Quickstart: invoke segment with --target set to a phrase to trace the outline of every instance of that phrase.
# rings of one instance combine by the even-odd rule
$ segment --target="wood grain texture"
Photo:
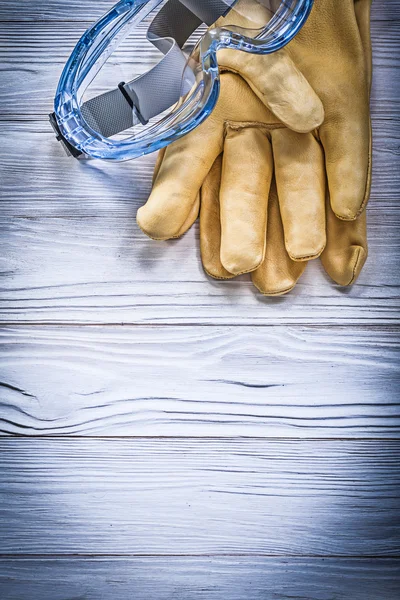
[[[268,600],[274,598],[281,600],[349,600],[396,600],[400,583],[400,561],[389,559],[382,560],[332,559],[284,559],[256,557],[242,557],[167,557],[153,557],[121,558],[111,557],[83,559],[24,559],[0,561],[0,593],[3,600],[26,600],[25,591],[29,589],[29,600],[67,600],[82,598],[86,600],[110,600],[130,598],[137,600],[181,600]]]
[[[283,298],[266,298],[257,293],[248,276],[225,282],[216,282],[206,275],[201,267],[197,224],[182,240],[158,243],[148,239],[137,227],[133,216],[129,219],[110,216],[79,218],[0,218],[0,239],[2,280],[0,294],[0,320],[4,323],[81,323],[226,324],[285,324],[290,323],[339,324],[398,324],[400,301],[400,273],[398,269],[400,253],[400,210],[387,209],[370,216],[370,258],[356,285],[347,290],[334,285],[324,273],[318,260],[310,264],[294,292]]]
[[[2,553],[51,555],[56,554],[180,555],[243,554],[356,557],[382,557],[399,556],[400,509],[398,500],[400,489],[399,441],[362,441],[224,440],[158,440],[104,439],[0,440],[0,488]]]
[[[19,0],[17,11],[13,2],[3,1],[0,5],[0,21],[36,21],[40,20],[63,21],[89,20],[94,21],[113,6],[116,0],[98,0],[94,3],[90,1],[74,0],[68,0],[68,5],[64,2],[57,0]],[[400,18],[400,5],[399,0],[381,0],[373,4],[373,20],[389,20]]]
[[[79,327],[8,327],[0,331],[0,428],[4,434],[35,435],[115,435],[244,436],[339,437],[398,437],[400,430],[399,394],[400,386],[399,360],[400,342],[397,330],[375,328],[369,332],[355,328],[275,327],[271,328],[161,327],[92,327],[83,329]]]
[[[284,299],[265,300],[256,295],[246,278],[223,285],[206,280],[199,263],[197,227],[179,242],[157,244],[144,238],[135,225],[136,210],[148,197],[154,156],[123,165],[83,164],[67,159],[46,123],[61,68],[84,28],[113,4],[113,0],[21,0],[0,2],[0,256],[1,296],[0,319],[11,324],[0,329],[0,477],[0,594],[1,600],[110,600],[116,598],[167,600],[273,600],[398,600],[399,584],[400,496],[399,440],[399,305],[400,137],[399,66],[400,0],[386,0],[373,3],[374,81],[372,107],[374,134],[374,185],[369,213],[371,256],[357,287],[345,292],[333,287],[314,262],[293,295]],[[101,75],[110,85],[135,75],[135,39],[115,54]],[[72,436],[137,436],[131,440]]]

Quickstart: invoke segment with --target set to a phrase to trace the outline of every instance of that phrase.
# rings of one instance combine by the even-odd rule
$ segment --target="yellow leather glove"
[[[249,89],[230,76],[224,74],[220,102],[208,121],[190,135],[171,146],[164,154],[149,202],[138,213],[138,224],[152,237],[163,239],[179,236],[191,226],[199,211],[199,191],[216,157],[224,151],[223,175],[219,197],[221,204],[221,266],[232,274],[255,270],[260,264],[266,251],[265,233],[268,195],[272,174],[271,142],[273,150],[288,260],[304,260],[318,256],[325,246],[325,181],[324,154],[316,138],[311,135],[300,136],[298,145],[292,146],[292,131],[282,128],[282,121],[297,131],[306,131],[304,123],[298,126],[290,121],[298,116],[299,110],[291,111],[291,105],[298,106],[300,97],[304,115],[316,114],[320,123],[322,114],[318,109],[314,94],[308,91],[303,79],[283,51],[268,57],[250,56],[239,52],[223,51],[221,59],[226,68],[236,71],[246,78],[254,93],[279,116],[281,123],[268,111],[263,112],[249,94]],[[330,117],[328,127],[323,124],[318,133],[325,144],[326,165],[333,207],[346,200],[341,216],[353,218],[355,213],[348,214],[357,203],[358,209],[366,200],[369,176],[369,129],[368,108],[357,112],[358,143],[353,139],[354,123],[347,113],[339,110],[348,104],[343,85],[351,88],[351,79],[356,71],[355,100],[363,99],[362,87],[366,87],[365,72],[358,58],[361,42],[354,11],[354,0],[342,0],[339,11],[332,0],[317,0],[311,18],[305,28],[302,45],[295,39],[297,50],[290,53],[300,56],[306,69],[308,64],[300,54],[313,58],[313,30],[321,24],[326,39],[317,36],[320,47],[316,49],[310,72],[318,86],[318,67],[324,72],[321,79],[333,78],[338,84],[337,91],[331,80],[329,88],[334,97],[326,97]],[[344,30],[349,39],[338,46],[337,27],[341,33],[341,19],[343,11],[350,22]],[[331,189],[331,182],[337,180],[340,174],[350,176],[340,187]],[[334,143],[335,125],[338,133],[338,146],[343,151],[340,157]],[[337,57],[333,75],[329,75],[334,53]],[[345,131],[351,134],[348,145],[342,143]],[[207,272],[219,276],[205,265]],[[363,178],[362,198],[359,192]],[[302,92],[296,97],[296,88]],[[306,109],[314,104],[313,110]],[[215,252],[218,244],[213,244]]]
[[[291,258],[285,245],[285,237],[275,180],[273,176],[269,193],[266,242],[263,263],[251,274],[253,283],[262,294],[270,296],[286,294],[293,289],[307,266],[307,260],[296,261]],[[351,285],[357,278],[365,263],[368,251],[367,244],[366,217],[365,211],[356,221],[344,221],[337,218],[330,207],[329,196],[327,196],[326,213],[326,222],[327,244],[321,256],[321,260],[326,271],[334,281],[343,286]],[[223,212],[220,206],[220,193],[221,179],[228,167],[226,163],[227,157],[221,155],[215,162],[202,187],[201,196],[200,227],[201,256],[205,271],[211,276],[217,279],[230,279],[235,276],[224,267],[221,258],[223,254],[222,249],[220,216]]]
[[[246,152],[239,156],[240,168],[234,188],[238,203],[232,214],[222,220],[227,224],[223,242],[225,266],[235,274],[251,271],[259,266],[264,257],[268,195],[273,168],[271,145],[263,133],[263,127],[281,127],[285,125],[298,132],[312,131],[322,123],[324,117],[323,104],[285,51],[268,56],[259,56],[233,51],[233,54],[242,54],[247,75],[253,70],[259,89],[266,93],[261,102],[243,80],[228,74],[221,76],[221,95],[214,111],[204,124],[187,136],[171,145],[160,157],[152,193],[146,205],[138,211],[137,220],[144,232],[152,238],[163,240],[181,236],[198,217],[200,204],[200,189],[215,160],[223,152],[227,124],[253,123],[261,127],[250,127]],[[235,7],[235,24],[255,28],[269,20],[262,6],[249,0],[240,0]],[[323,215],[319,220],[320,225],[315,237],[319,239],[317,253],[325,246],[324,220]]]
[[[201,126],[160,153],[152,193],[147,203],[139,209],[137,217],[140,226],[151,238],[166,239],[182,235],[197,218],[204,195],[200,191],[216,158],[223,153],[225,166],[221,186],[215,187],[219,213],[214,223],[221,228],[220,245],[220,259],[225,269],[232,275],[253,271],[262,263],[265,254],[269,190],[274,169],[271,141],[276,128],[285,128],[265,106],[240,76],[226,72],[221,77],[221,91],[219,100],[212,114]],[[310,232],[304,234],[302,229],[293,229],[293,248],[300,233],[302,239],[301,252],[307,247],[306,257],[320,254],[325,246],[325,213],[324,202],[317,201],[320,197],[324,199],[324,190],[318,190],[321,184],[314,175],[314,166],[310,163],[306,167],[311,173],[310,192],[297,207],[297,222],[312,221]],[[318,147],[318,143],[311,134],[311,138]],[[319,172],[324,173],[322,166]]]

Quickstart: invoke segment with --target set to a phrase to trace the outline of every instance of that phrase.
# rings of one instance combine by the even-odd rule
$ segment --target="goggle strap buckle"
[[[143,126],[148,124],[149,121],[144,118],[141,113],[138,107],[137,103],[135,104],[128,92],[125,88],[125,82],[120,82],[118,85],[119,90],[120,90],[124,97],[127,101],[132,110],[139,121]]]
[[[63,147],[67,155],[78,159],[86,157],[86,155],[71,144],[68,141],[63,135],[60,130],[56,117],[55,112],[49,114],[49,120],[52,127],[56,136],[57,141],[59,141]]]

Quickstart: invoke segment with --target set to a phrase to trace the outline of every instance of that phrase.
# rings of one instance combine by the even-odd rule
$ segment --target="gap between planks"
[[[400,556],[393,555],[389,556],[373,555],[367,556],[363,555],[359,556],[337,555],[304,554],[300,556],[296,554],[291,554],[279,555],[260,553],[242,553],[198,554],[194,553],[182,554],[133,554],[127,553],[123,554],[113,553],[78,553],[62,554],[52,553],[50,558],[47,554],[14,554],[0,553],[0,560],[27,561],[33,559],[39,561],[48,561],[49,558],[59,561],[67,561],[77,559],[97,559],[101,560],[105,558],[115,559],[138,558],[166,558],[170,559],[181,558],[213,558],[217,559],[230,558],[247,558],[256,559],[260,558],[268,560],[282,559],[300,560],[298,561],[313,559],[327,561],[331,560],[362,561],[374,560],[378,562],[395,562],[399,560]]]
[[[145,329],[172,328],[177,329],[196,328],[200,327],[205,328],[220,328],[255,329],[263,329],[267,328],[284,330],[290,327],[305,329],[327,329],[347,331],[349,328],[349,324],[342,324],[304,323],[303,321],[278,324],[268,323],[253,324],[247,323],[242,324],[235,322],[212,323],[208,322],[187,322],[179,324],[173,323],[155,323],[129,322],[125,323],[101,322],[93,322],[89,323],[69,321],[65,322],[51,321],[47,320],[43,322],[39,320],[35,321],[6,321],[0,320],[0,328],[4,329],[14,327],[36,328],[34,327],[47,328],[96,328],[109,327],[115,329],[136,329],[141,328]],[[376,322],[367,324],[357,323],[351,325],[351,330],[364,330],[368,332],[371,329],[389,333],[400,333],[400,319],[399,323],[387,324],[381,324]]]

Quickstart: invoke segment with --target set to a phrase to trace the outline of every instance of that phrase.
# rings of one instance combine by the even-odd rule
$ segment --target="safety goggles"
[[[71,55],[63,71],[58,87],[50,120],[59,140],[71,155],[78,158],[95,158],[111,160],[128,160],[158,150],[186,134],[204,121],[214,108],[219,94],[219,71],[216,52],[224,47],[257,54],[269,54],[282,48],[295,36],[309,15],[314,0],[120,0],[112,9],[84,33]],[[129,81],[117,83],[120,76],[125,79],[129,67]],[[116,86],[110,89],[110,80]]]

